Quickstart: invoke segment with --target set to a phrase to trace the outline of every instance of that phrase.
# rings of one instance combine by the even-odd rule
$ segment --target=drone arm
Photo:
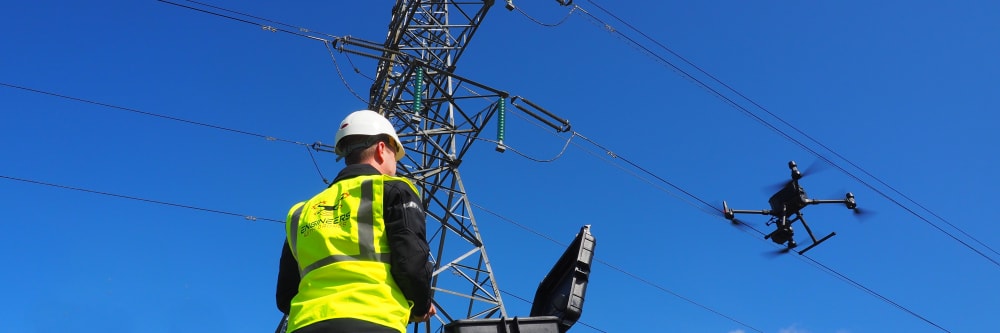
[[[809,199],[805,202],[808,204],[817,204],[834,203],[838,203],[846,205],[848,209],[852,209],[856,208],[856,203],[853,193],[848,192],[844,199]]]
[[[769,215],[771,211],[769,210],[736,210],[729,208],[727,203],[723,200],[723,212],[726,219],[732,220],[735,218],[735,214],[739,213],[740,214],[754,214]]]
[[[769,215],[771,212],[771,210],[730,210],[731,213],[736,214],[754,214]]]
[[[836,203],[845,204],[847,200],[841,199],[810,199],[806,202],[809,204],[819,204],[832,203]]]

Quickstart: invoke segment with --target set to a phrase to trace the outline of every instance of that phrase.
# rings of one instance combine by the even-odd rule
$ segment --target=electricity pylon
[[[406,158],[399,163],[400,174],[414,180],[420,188],[428,218],[428,236],[434,261],[434,298],[439,314],[447,322],[459,319],[475,318],[506,317],[507,313],[468,196],[458,169],[463,157],[494,115],[503,118],[508,94],[455,75],[456,65],[494,1],[434,1],[398,0],[394,7],[386,41],[381,46],[349,39],[343,39],[337,49],[351,53],[352,46],[372,50],[379,61],[374,82],[370,90],[370,108],[388,117],[394,125],[407,151]]]
[[[498,285],[465,188],[458,169],[464,156],[482,132],[486,124],[495,117],[497,122],[497,150],[503,152],[504,121],[509,94],[455,74],[456,64],[495,1],[440,1],[396,0],[386,40],[383,44],[346,37],[337,39],[334,46],[338,51],[378,59],[377,72],[369,93],[369,108],[383,114],[393,123],[408,153],[398,166],[398,173],[414,180],[421,190],[428,219],[428,236],[434,262],[434,300],[441,320],[447,323],[460,319],[508,317]],[[510,99],[510,105],[561,132],[569,131],[569,122],[554,115],[525,99],[516,96]],[[522,101],[530,107],[516,104],[517,99]],[[514,9],[509,1],[506,8]]]

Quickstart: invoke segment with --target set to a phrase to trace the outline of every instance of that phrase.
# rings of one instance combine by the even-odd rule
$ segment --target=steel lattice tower
[[[420,188],[427,214],[427,231],[435,266],[434,277],[435,301],[439,313],[448,321],[471,318],[507,317],[506,311],[458,168],[465,154],[489,121],[496,115],[503,117],[507,94],[455,75],[456,64],[494,1],[440,1],[398,0],[394,7],[386,41],[380,46],[345,39],[344,43],[380,51],[376,77],[370,91],[370,108],[386,116],[394,124],[407,151],[406,157],[399,164],[399,174],[413,179]]]

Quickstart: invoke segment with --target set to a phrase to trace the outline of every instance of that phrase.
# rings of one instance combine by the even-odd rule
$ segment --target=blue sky
[[[526,300],[582,224],[590,224],[598,244],[583,316],[572,332],[983,332],[999,327],[1000,236],[992,189],[1000,184],[997,153],[1000,74],[1000,4],[988,1],[781,2],[707,1],[574,2],[579,6],[560,26],[546,27],[533,22],[557,23],[572,9],[550,1],[514,1],[523,12],[506,10],[497,2],[457,66],[460,75],[528,99],[567,119],[578,134],[558,159],[542,164],[484,141],[474,145],[460,167],[485,242],[500,289]],[[323,43],[155,1],[70,1],[1,2],[0,65],[0,195],[3,304],[0,319],[11,332],[247,332],[272,330],[280,317],[272,299],[284,224],[278,223],[291,205],[319,191],[341,166],[327,153],[309,154],[301,143],[332,142],[336,124],[349,112],[366,106],[352,92],[367,93],[374,62],[334,52],[343,80]],[[840,205],[812,206],[804,212],[816,234],[838,234],[806,255],[769,256],[777,248],[752,231],[745,232],[704,211],[725,199],[737,209],[767,209],[768,185],[787,179],[789,159],[806,167],[824,158],[837,164],[801,181],[811,197],[836,199],[851,190],[870,217],[859,221]],[[393,1],[310,1],[290,2],[211,1],[213,5],[335,35],[383,42]],[[570,135],[552,133],[523,115],[510,112],[505,143],[536,160],[557,157]],[[508,314],[527,317],[531,304],[504,294]],[[819,157],[748,115],[754,114],[824,157]],[[740,216],[759,230],[767,230],[764,216]],[[641,34],[601,10],[601,6],[639,30]],[[739,92],[727,90],[691,64]]]

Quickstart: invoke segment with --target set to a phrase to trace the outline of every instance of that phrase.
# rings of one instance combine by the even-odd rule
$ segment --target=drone
[[[854,196],[851,192],[847,192],[844,199],[813,199],[808,197],[805,191],[799,184],[799,180],[803,177],[803,173],[799,171],[795,162],[791,160],[787,165],[791,171],[791,180],[786,183],[773,195],[768,199],[771,209],[759,210],[737,210],[729,208],[727,203],[723,200],[723,209],[724,217],[736,224],[745,223],[735,218],[735,214],[752,214],[771,215],[770,219],[767,223],[768,226],[774,225],[776,229],[763,237],[779,245],[784,244],[788,247],[781,252],[787,252],[798,246],[795,240],[792,226],[793,222],[801,222],[813,242],[804,249],[797,252],[801,255],[837,234],[833,232],[820,239],[816,238],[803,216],[801,210],[809,205],[835,203],[843,204],[848,208],[859,214]]]

